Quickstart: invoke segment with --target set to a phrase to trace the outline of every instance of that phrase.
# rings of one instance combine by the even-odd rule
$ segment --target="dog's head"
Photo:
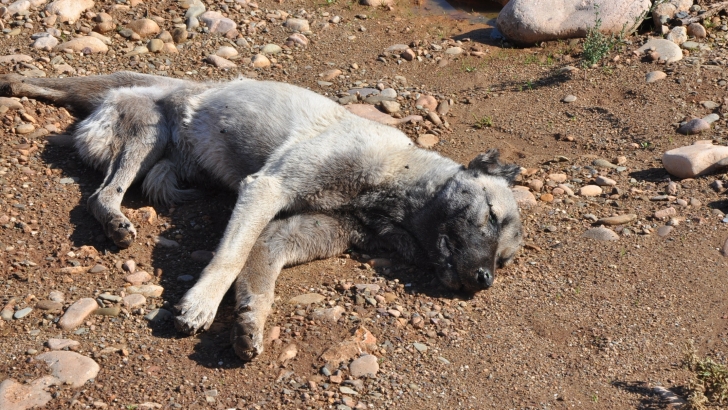
[[[518,208],[510,187],[520,171],[519,167],[511,164],[505,165],[499,162],[499,152],[493,149],[472,159],[467,169],[460,171],[446,182],[433,201],[428,225],[436,228],[436,233],[430,236],[430,256],[436,267],[439,278],[449,288],[473,292],[489,288],[493,284],[496,268],[509,264],[522,244],[522,228]]]

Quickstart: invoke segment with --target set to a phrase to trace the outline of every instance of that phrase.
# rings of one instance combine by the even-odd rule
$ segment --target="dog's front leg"
[[[196,284],[186,293],[177,306],[180,315],[176,317],[176,326],[179,331],[190,334],[209,328],[213,321],[218,307],[224,295],[241,272],[259,235],[280,210],[286,207],[288,199],[281,182],[278,178],[262,174],[250,175],[241,183],[238,199],[215,256],[202,273]]]
[[[251,360],[263,351],[263,339],[264,325],[274,299],[274,284],[283,266],[307,262],[315,259],[331,257],[344,252],[349,245],[352,234],[356,231],[356,224],[347,218],[322,214],[305,214],[290,217],[285,219],[272,221],[260,236],[251,252],[245,267],[236,282],[236,322],[231,333],[232,344],[237,355],[244,360]]]

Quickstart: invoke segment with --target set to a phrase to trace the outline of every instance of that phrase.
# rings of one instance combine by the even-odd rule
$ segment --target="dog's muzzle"
[[[477,269],[476,274],[476,280],[478,284],[483,288],[481,289],[486,289],[492,286],[494,279],[494,275],[489,269],[481,267]]]

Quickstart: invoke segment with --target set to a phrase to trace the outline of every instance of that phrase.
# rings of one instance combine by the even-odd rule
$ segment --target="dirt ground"
[[[702,41],[711,47],[668,65],[642,61],[631,53],[648,37],[643,34],[630,38],[595,68],[580,68],[581,41],[552,42],[531,48],[511,48],[491,39],[489,25],[430,14],[420,6],[399,3],[393,10],[366,7],[343,0],[258,1],[258,18],[275,9],[306,16],[312,23],[309,47],[287,47],[269,69],[253,69],[244,62],[255,53],[218,35],[200,32],[174,54],[125,55],[138,44],[113,34],[109,53],[85,55],[32,49],[30,35],[45,30],[35,10],[20,34],[0,37],[2,55],[27,54],[33,62],[1,65],[1,73],[38,69],[58,77],[49,60],[59,55],[82,76],[127,70],[200,80],[229,80],[241,75],[290,82],[336,98],[353,88],[383,84],[411,94],[400,100],[405,114],[424,114],[414,106],[417,93],[454,101],[442,127],[421,123],[400,126],[414,140],[431,128],[440,138],[435,150],[464,164],[487,148],[498,147],[506,160],[527,169],[519,185],[535,179],[547,182],[535,198],[552,191],[547,175],[562,172],[575,190],[602,174],[617,182],[598,197],[547,195],[522,212],[526,245],[513,264],[497,272],[495,286],[472,297],[443,290],[432,274],[397,263],[396,255],[362,255],[356,252],[284,270],[277,283],[277,300],[266,328],[280,327],[280,335],[255,362],[245,364],[236,357],[228,342],[234,298],[228,294],[211,329],[195,337],[181,337],[168,319],[151,324],[142,316],[157,307],[171,308],[192,284],[178,279],[185,274],[196,278],[206,263],[192,252],[214,251],[234,204],[234,194],[211,190],[205,199],[157,210],[157,219],[147,223],[137,216],[138,240],[128,249],[118,250],[85,208],[86,200],[101,182],[102,175],[84,166],[71,148],[48,143],[43,130],[19,136],[13,129],[29,120],[13,110],[3,113],[0,131],[0,303],[16,298],[15,310],[34,307],[26,318],[0,322],[0,378],[27,382],[48,373],[44,364],[32,359],[52,337],[80,341],[78,352],[95,359],[102,368],[97,377],[79,389],[58,385],[47,408],[154,408],[211,409],[332,408],[656,409],[668,406],[652,389],[661,385],[684,397],[691,374],[681,366],[685,342],[693,339],[700,355],[724,362],[728,341],[727,259],[719,252],[728,237],[726,194],[711,188],[713,181],[726,181],[725,173],[677,182],[676,198],[656,202],[672,177],[662,168],[661,155],[667,150],[705,139],[724,146],[728,124],[723,116],[702,136],[679,135],[675,126],[685,119],[713,112],[699,103],[726,98],[726,33],[717,25],[708,30],[715,36]],[[121,263],[131,259],[165,289],[161,298],[149,298],[143,309],[122,309],[118,316],[90,316],[81,327],[65,333],[56,324],[60,313],[35,308],[53,290],[65,294],[64,309],[80,298],[124,294],[126,285]],[[321,354],[362,325],[374,335],[380,370],[375,377],[353,379],[346,364],[325,371]],[[148,16],[163,17],[162,29],[171,30],[184,11],[176,1],[146,1],[125,11],[126,1],[97,1],[93,12],[109,11],[117,24]],[[66,130],[73,120],[64,110],[35,101],[22,101],[25,112],[36,120],[36,129]],[[617,241],[596,241],[581,236],[592,224],[589,214],[599,217],[636,213],[637,220],[611,228],[620,235]],[[290,32],[275,19],[249,37],[251,45],[284,44]],[[204,57],[226,44],[239,50],[238,68],[223,71],[204,62]],[[403,61],[385,53],[387,47],[400,43],[422,50],[422,61]],[[207,2],[208,11],[229,5],[228,14],[235,22],[251,21],[250,7],[234,8],[235,3]],[[342,306],[346,313],[334,324],[311,316],[316,308]],[[55,24],[67,38],[96,24],[86,15],[77,24]],[[653,218],[654,211],[673,206],[678,211],[666,236],[656,233],[669,221]],[[125,212],[149,206],[138,188],[126,196]],[[292,297],[309,293],[324,295],[323,303],[297,306],[287,303]],[[612,162],[625,156],[624,171],[592,165],[597,158]],[[62,268],[100,264],[107,270],[72,274]],[[393,266],[374,270],[365,262],[374,257],[392,259]],[[658,69],[668,73],[664,80],[647,85],[644,74]],[[449,56],[431,46],[450,47],[460,41],[465,53]],[[299,352],[292,360],[279,361],[280,352],[293,343]],[[319,75],[333,68],[344,72],[326,86]],[[378,284],[379,291],[369,295],[346,284]],[[177,241],[175,248],[154,246],[155,235]],[[570,104],[561,101],[570,93],[578,98]],[[562,67],[577,66],[580,70],[563,74]],[[327,23],[334,15],[342,17],[339,24]]]

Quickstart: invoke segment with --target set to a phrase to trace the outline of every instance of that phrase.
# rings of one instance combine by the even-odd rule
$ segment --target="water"
[[[493,1],[473,0],[423,0],[420,6],[416,6],[423,14],[447,16],[456,20],[466,20],[472,23],[486,24],[494,28],[496,19],[503,6]]]

